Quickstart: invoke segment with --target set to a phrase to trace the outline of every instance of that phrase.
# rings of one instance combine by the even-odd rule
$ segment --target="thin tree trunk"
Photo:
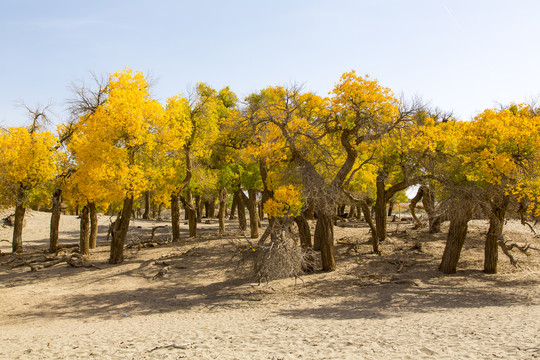
[[[247,206],[250,217],[250,237],[254,239],[259,237],[259,220],[257,208],[257,202],[256,198],[257,192],[256,190],[251,190],[251,188],[248,192],[249,197],[244,194],[246,193],[241,192],[244,202]]]
[[[226,190],[227,189],[223,188],[219,190],[219,211],[218,215],[219,219],[219,233],[222,237],[225,232],[225,216],[227,199],[228,195]]]
[[[498,253],[498,244],[499,238],[502,234],[504,224],[504,220],[509,200],[508,196],[504,196],[502,200],[498,203],[492,202],[489,216],[490,224],[486,239],[485,246],[484,269],[485,273],[493,274],[497,273]]]
[[[237,208],[238,202],[238,196],[236,192],[233,195],[233,199],[232,201],[230,215],[229,220],[234,220],[235,214]]]
[[[61,215],[62,189],[57,189],[53,192],[52,199],[51,221],[50,226],[50,242],[49,253],[56,253],[58,250],[59,225]]]
[[[199,195],[195,196],[195,201],[196,219],[197,223],[201,223],[202,221],[202,204],[201,197],[202,196]]]
[[[310,251],[312,245],[311,234],[309,224],[307,220],[303,214],[302,214],[294,218],[299,230],[300,243],[302,248],[306,251],[305,255],[305,265],[302,270],[307,273],[314,271],[314,259]]]
[[[315,244],[320,244],[321,259],[322,265],[324,271],[333,271],[336,269],[336,265],[334,255],[334,244],[333,221],[333,216],[326,214],[322,212],[319,212],[315,230],[314,239]]]
[[[172,242],[176,242],[180,241],[181,237],[180,236],[180,213],[179,198],[177,194],[172,192],[171,197],[171,216],[172,238]]]
[[[96,206],[94,202],[89,202],[88,205],[90,217],[90,227],[89,244],[89,248],[91,249],[95,249],[97,244],[98,223],[97,212]]]
[[[144,203],[145,209],[143,215],[143,219],[149,219],[150,217],[150,193],[149,191],[145,191],[144,194]]]
[[[385,183],[384,181],[385,177],[381,172],[377,177],[377,181],[376,185],[377,189],[377,196],[374,208],[375,212],[376,228],[377,239],[379,243],[380,242],[385,240],[387,236],[387,230],[386,226],[387,222],[387,218],[385,192]]]
[[[24,218],[26,209],[24,206],[24,190],[19,187],[17,195],[17,201],[15,209],[15,214],[13,234],[12,251],[14,253],[23,251],[22,238],[22,231],[24,224]]]
[[[368,224],[371,230],[371,236],[372,250],[374,254],[379,254],[380,252],[379,247],[379,243],[377,235],[377,230],[375,225],[372,220],[371,216],[371,212],[368,203],[364,201],[360,201],[360,206],[364,215],[365,220]]]
[[[418,189],[417,193],[414,198],[410,200],[409,208],[411,215],[415,223],[414,229],[418,229],[423,227],[422,223],[419,219],[416,214],[415,209],[418,202],[423,198],[424,194],[424,187],[420,186]]]
[[[189,237],[197,237],[197,212],[196,208],[193,203],[193,198],[191,190],[187,190],[186,197],[182,197],[182,202],[188,219],[189,233]]]
[[[153,216],[158,220],[162,220],[161,218],[161,214],[163,203],[160,202],[158,206],[157,217],[157,218],[155,217],[157,216]]]
[[[394,203],[393,199],[391,199],[388,204],[388,208],[387,217],[393,216],[392,215],[393,211]]]
[[[124,198],[123,208],[120,216],[116,220],[113,226],[112,232],[112,236],[110,256],[109,262],[112,264],[122,263],[124,259],[123,251],[126,237],[128,232],[130,220],[133,204],[133,196]]]
[[[89,247],[90,234],[89,231],[90,227],[90,223],[89,210],[88,205],[83,207],[79,216],[80,218],[80,240],[79,251],[80,255],[87,256],[90,254]]]

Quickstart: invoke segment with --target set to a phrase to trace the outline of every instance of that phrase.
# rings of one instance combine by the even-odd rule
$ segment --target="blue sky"
[[[418,95],[435,106],[452,111],[461,119],[468,119],[484,109],[497,103],[522,102],[540,95],[540,1],[450,0],[294,1],[152,1],[0,0],[0,68],[2,73],[0,85],[0,126],[23,125],[27,119],[25,112],[17,103],[23,101],[30,106],[52,102],[56,121],[66,119],[64,102],[70,95],[69,85],[74,81],[90,79],[89,73],[105,74],[128,67],[151,74],[157,81],[153,88],[153,95],[162,101],[202,81],[217,88],[229,85],[241,98],[268,85],[304,84],[305,89],[325,96],[344,72],[354,69],[360,74],[368,74],[395,92],[410,97]]]

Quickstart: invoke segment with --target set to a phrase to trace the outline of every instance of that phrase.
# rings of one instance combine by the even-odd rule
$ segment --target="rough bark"
[[[303,214],[299,215],[294,218],[299,230],[300,244],[302,248],[306,251],[305,255],[305,265],[302,270],[307,273],[314,271],[314,259],[311,251],[309,250],[312,248],[311,233],[308,221]]]
[[[221,188],[219,192],[219,211],[218,215],[219,219],[219,233],[221,237],[225,232],[225,219],[226,205],[228,196],[227,192],[225,188]]]
[[[195,196],[195,203],[196,219],[197,223],[201,223],[202,221],[202,210],[203,204],[201,200],[201,196],[200,195],[196,195],[198,196]],[[189,221],[189,218],[188,219]]]
[[[233,195],[229,220],[234,220],[235,215],[238,203],[238,197],[236,193],[236,191]]]
[[[188,219],[189,233],[189,237],[197,237],[197,212],[196,208],[193,203],[193,198],[191,190],[186,190],[186,197],[182,197],[182,202]]]
[[[124,198],[124,200],[122,212],[113,225],[111,233],[112,235],[110,256],[109,263],[114,264],[122,263],[124,259],[123,251],[126,237],[128,232],[130,220],[133,204],[133,196]]]
[[[88,204],[82,208],[79,216],[80,218],[80,235],[79,254],[85,256],[89,256],[90,252],[89,250],[90,246],[89,247],[90,235],[90,221]]]
[[[334,255],[334,244],[333,221],[333,215],[325,214],[321,212],[318,217],[315,230],[314,239],[314,243],[319,244],[321,255],[322,267],[324,271],[333,271],[336,269],[336,265]]]
[[[171,216],[172,238],[172,242],[176,242],[180,241],[181,237],[180,236],[180,214],[179,197],[176,193],[172,193],[171,196]]]
[[[145,191],[144,194],[144,209],[145,209],[142,217],[144,218],[142,219],[149,219],[150,217],[150,193],[149,191]]]
[[[371,217],[371,212],[368,203],[365,201],[360,201],[360,206],[362,210],[365,220],[368,224],[371,230],[371,235],[372,250],[374,254],[379,254],[380,252],[379,247],[379,243],[377,235],[377,230],[375,225]]]
[[[472,208],[467,204],[463,204],[462,208],[454,212],[452,219],[451,217],[450,225],[445,248],[439,270],[446,274],[453,274],[456,272],[457,264],[459,260],[461,251],[465,240],[468,228],[468,223],[472,216]]]
[[[376,184],[377,196],[374,208],[375,212],[376,228],[377,240],[380,242],[385,240],[387,236],[387,221],[386,202],[387,204],[385,193],[385,181],[386,175],[382,172],[378,174]]]
[[[254,239],[259,237],[259,219],[257,207],[257,199],[256,201],[257,190],[248,190],[248,198],[242,190],[241,194],[243,198],[244,202],[247,206],[250,217],[250,238]]]
[[[89,244],[89,248],[91,249],[95,249],[97,244],[98,223],[97,212],[96,206],[94,202],[89,202],[88,205],[90,217],[90,227]]]
[[[509,201],[508,196],[503,196],[502,199],[496,199],[491,202],[491,207],[489,215],[488,213],[490,227],[486,236],[484,256],[484,273],[494,274],[497,273],[498,255],[498,245],[499,239],[502,234],[504,224],[504,220]]]
[[[422,222],[420,221],[415,212],[415,209],[417,204],[423,197],[423,188],[424,187],[420,186],[417,191],[417,193],[413,199],[411,199],[409,206],[410,212],[415,224],[414,228],[417,229],[422,228],[423,226]]]
[[[49,253],[56,253],[58,250],[59,225],[61,215],[62,189],[56,189],[53,193],[51,201],[52,201],[51,217],[50,230],[50,240]]]
[[[392,215],[393,211],[394,203],[393,199],[391,199],[388,204],[388,208],[387,217],[393,216]]]

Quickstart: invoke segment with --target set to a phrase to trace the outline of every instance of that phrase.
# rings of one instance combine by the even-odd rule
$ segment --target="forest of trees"
[[[200,82],[188,94],[171,96],[164,105],[151,97],[147,80],[142,73],[124,69],[92,84],[75,86],[68,104],[71,120],[50,132],[44,125],[46,113],[31,110],[32,122],[29,126],[0,129],[0,205],[15,208],[12,251],[23,251],[23,222],[27,207],[51,208],[50,252],[57,252],[59,221],[63,206],[78,212],[81,221],[80,253],[88,256],[96,245],[98,211],[118,215],[111,228],[110,264],[122,263],[130,220],[136,208],[142,208],[144,218],[156,217],[163,208],[171,209],[172,242],[180,242],[181,206],[186,212],[190,237],[196,236],[202,208],[206,208],[206,215],[219,218],[220,234],[224,233],[226,212],[237,214],[239,229],[248,230],[256,248],[267,248],[284,239],[283,230],[293,228],[299,238],[297,251],[312,254],[319,251],[323,271],[333,271],[337,266],[334,255],[334,222],[342,205],[350,207],[349,213],[363,214],[371,229],[372,252],[379,253],[387,234],[387,208],[409,187],[419,184],[417,196],[411,201],[412,214],[417,203],[422,201],[429,220],[429,232],[440,232],[440,222],[450,221],[447,239],[439,270],[445,273],[455,273],[470,219],[480,217],[490,221],[485,241],[484,272],[496,274],[499,248],[508,251],[503,234],[505,218],[517,217],[525,224],[539,215],[540,176],[537,163],[540,155],[540,109],[533,105],[517,104],[486,110],[467,122],[417,101],[404,102],[372,78],[357,75],[354,71],[343,74],[327,98],[294,86],[270,86],[240,100],[228,87],[218,90]],[[259,227],[265,215],[270,222],[264,234]],[[311,233],[308,220],[316,219],[315,231]]]

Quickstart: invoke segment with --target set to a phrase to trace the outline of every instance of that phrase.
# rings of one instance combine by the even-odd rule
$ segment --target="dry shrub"
[[[290,277],[296,278],[303,274],[307,269],[313,269],[314,265],[314,253],[312,249],[305,249],[301,248],[296,234],[293,234],[283,228],[279,229],[275,229],[275,235],[271,237],[269,243],[257,244],[253,244],[248,238],[243,242],[232,242],[235,248],[235,253],[232,259],[236,262],[235,273],[244,273],[256,279],[260,282],[280,279]]]

